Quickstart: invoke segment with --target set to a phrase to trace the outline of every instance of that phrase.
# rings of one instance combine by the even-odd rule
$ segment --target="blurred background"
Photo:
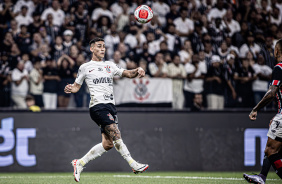
[[[269,120],[274,116],[277,106],[275,102],[270,103],[262,112],[257,122],[253,123],[248,120],[248,115],[251,109],[263,96],[268,88],[272,70],[276,62],[273,54],[275,42],[282,38],[282,0],[131,0],[98,0],[0,0],[0,117],[1,121],[0,138],[0,171],[70,171],[68,163],[75,157],[81,157],[86,151],[100,139],[99,131],[88,115],[89,92],[85,83],[77,94],[65,94],[63,90],[66,84],[74,82],[79,66],[91,60],[88,42],[94,37],[105,38],[106,50],[105,60],[110,60],[125,69],[133,69],[139,66],[146,70],[146,77],[142,79],[132,79],[114,78],[115,98],[119,113],[120,125],[125,141],[133,154],[139,159],[153,163],[152,171],[165,170],[251,170],[260,168]],[[143,4],[150,6],[155,14],[153,18],[148,24],[139,24],[134,17],[134,9]],[[106,161],[113,164],[113,168],[103,167],[90,169],[126,171],[124,162],[113,150]],[[232,160],[227,165],[224,161],[231,156]],[[146,145],[146,152],[142,153],[140,149]],[[196,168],[193,160],[200,164]]]

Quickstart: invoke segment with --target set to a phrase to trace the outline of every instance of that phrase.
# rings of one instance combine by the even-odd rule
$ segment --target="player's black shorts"
[[[90,115],[93,121],[99,126],[100,126],[101,133],[105,133],[105,129],[104,129],[106,125],[109,125],[114,123],[118,124],[117,112],[115,107],[113,104],[109,103],[107,104],[98,104],[94,106],[89,109],[90,111]]]

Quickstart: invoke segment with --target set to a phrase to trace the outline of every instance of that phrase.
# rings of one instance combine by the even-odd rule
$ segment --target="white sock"
[[[79,160],[81,165],[83,166],[85,165],[90,161],[94,159],[95,159],[100,156],[104,153],[106,152],[106,151],[103,146],[102,143],[100,143],[91,148],[89,152],[84,156],[80,159]]]
[[[122,139],[117,139],[119,140],[113,141],[113,142],[116,149],[121,155],[128,163],[131,167],[136,161],[131,157],[130,153],[127,148],[125,144],[124,144]]]

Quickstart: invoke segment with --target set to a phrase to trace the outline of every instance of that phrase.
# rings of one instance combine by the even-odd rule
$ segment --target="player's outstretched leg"
[[[90,161],[95,159],[100,156],[104,153],[106,152],[106,151],[103,146],[102,143],[100,143],[91,148],[89,152],[84,156],[80,159],[76,159],[71,162],[72,165],[74,169],[74,177],[75,181],[79,182],[80,180],[80,175],[83,170],[83,166],[84,166]]]
[[[264,184],[266,182],[266,178],[270,169],[271,165],[271,164],[267,156],[265,154],[263,162],[262,169],[259,175],[253,175],[243,174],[243,176],[248,182],[260,184]]]
[[[116,149],[121,155],[128,163],[132,169],[135,174],[141,173],[147,170],[149,166],[148,164],[142,164],[137,162],[132,158],[130,153],[126,146],[121,138],[121,135],[119,130],[116,124],[111,124],[104,127],[107,134],[113,141],[113,143]]]
[[[132,158],[128,149],[127,150],[127,146],[124,144],[122,139],[119,139],[114,141],[114,145],[116,149],[121,155],[128,163],[132,169],[135,174],[141,173],[147,170],[149,166],[148,164],[143,164],[139,163]]]

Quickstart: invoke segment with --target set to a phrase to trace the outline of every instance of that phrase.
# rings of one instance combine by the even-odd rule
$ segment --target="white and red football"
[[[153,17],[153,12],[151,8],[149,6],[145,5],[140,5],[142,6],[138,6],[135,11],[134,14],[135,18],[138,22],[143,24],[146,23],[150,22]]]

